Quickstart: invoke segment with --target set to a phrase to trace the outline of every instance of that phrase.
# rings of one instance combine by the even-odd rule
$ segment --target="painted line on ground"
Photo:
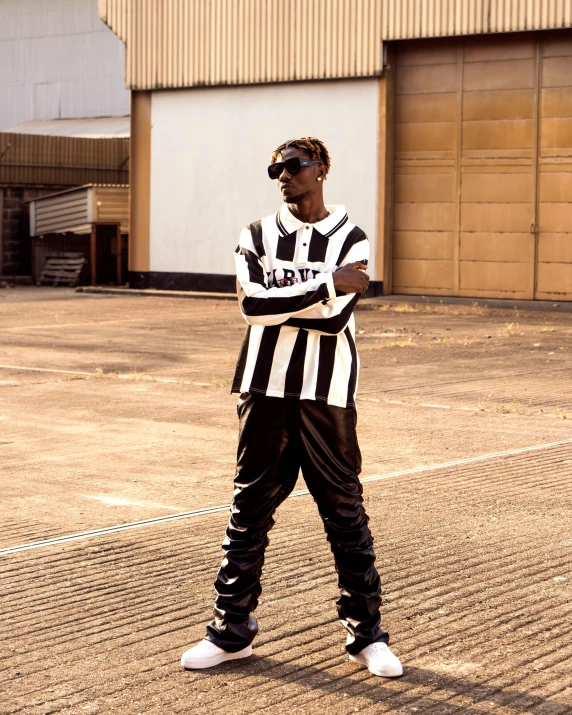
[[[494,409],[494,404],[490,407],[481,408],[477,406],[470,407],[459,405],[443,405],[435,403],[428,403],[416,402],[409,400],[381,399],[373,398],[359,398],[358,396],[357,401],[373,402],[399,406],[416,407],[457,411],[463,411],[482,414],[493,414],[498,413],[498,409]],[[522,412],[516,411],[503,413],[506,414],[512,414],[542,416],[548,418],[559,418],[558,414],[544,412],[543,409],[547,409],[553,405],[543,408],[538,404],[533,407],[526,406]],[[527,412],[528,409],[538,410],[534,412]],[[502,405],[503,401],[498,401],[497,406]]]
[[[0,556],[6,556],[26,551],[49,546],[54,546],[87,538],[93,538],[143,527],[212,514],[230,509],[231,504],[225,504],[191,511],[173,514],[86,531],[0,549]],[[366,483],[407,476],[506,457],[515,456],[572,444],[572,439],[565,440],[498,452],[488,453],[482,455],[440,463],[363,478],[361,482]],[[292,493],[288,498],[292,498],[309,495],[309,490],[303,489]]]
[[[95,376],[97,373],[90,372],[74,371],[63,370],[42,368],[38,367],[29,367],[10,365],[0,365],[0,369],[22,371],[26,371],[46,373],[66,374],[75,375]]]
[[[212,386],[211,383],[200,382],[189,380],[182,380],[175,378],[168,378],[146,374],[132,373],[105,373],[101,371],[95,372],[75,371],[24,366],[6,365],[0,365],[0,369],[19,371],[23,371],[83,376],[92,377],[97,377],[114,378],[126,380],[181,384],[203,386]]]

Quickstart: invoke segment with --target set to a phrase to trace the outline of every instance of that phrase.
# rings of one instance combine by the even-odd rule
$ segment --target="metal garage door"
[[[572,33],[523,33],[506,35],[401,43],[397,50],[393,247],[393,290],[397,293],[521,298],[572,299]]]

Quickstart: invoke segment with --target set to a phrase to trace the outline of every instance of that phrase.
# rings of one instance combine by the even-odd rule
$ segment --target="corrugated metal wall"
[[[2,0],[0,6],[0,131],[8,131],[26,121],[128,115],[130,98],[124,83],[125,46],[98,18],[95,0]]]
[[[572,0],[382,0],[382,36],[384,40],[438,37],[475,34],[564,28],[572,25]]]
[[[129,233],[129,187],[125,186],[107,186],[105,187],[97,186],[93,188],[94,194],[94,213],[93,220],[97,223],[120,223],[122,233]]]
[[[50,233],[69,231],[84,233],[90,230],[92,217],[92,190],[89,186],[39,199],[31,203],[31,236],[38,236]]]
[[[88,183],[117,184],[127,184],[129,180],[129,139],[92,139],[4,133],[0,133],[0,185],[34,185],[76,186]]]
[[[382,41],[386,40],[560,28],[572,26],[572,0],[241,0],[145,0],[98,0],[99,15],[127,45],[126,78],[128,86],[134,89],[170,88],[228,84],[244,84],[299,80],[375,76],[382,72]]]
[[[30,204],[31,218],[31,236],[38,236],[46,234],[67,232],[84,233],[91,231],[92,223],[120,224],[122,233],[129,233],[129,186],[85,186],[36,199]]]
[[[210,85],[245,84],[311,79],[370,76],[380,74],[382,70],[381,25],[381,4],[378,0],[243,0],[240,4],[234,0],[99,0],[100,17],[127,43],[126,82],[133,89],[171,88]]]

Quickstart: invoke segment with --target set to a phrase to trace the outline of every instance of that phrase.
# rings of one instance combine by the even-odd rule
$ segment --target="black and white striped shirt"
[[[343,265],[359,261],[367,263],[369,256],[369,245],[365,232],[350,222],[343,206],[326,207],[330,213],[325,219],[313,224],[303,224],[292,215],[287,204],[283,204],[278,213],[251,224],[243,230],[235,253],[239,302],[243,316],[249,325],[239,357],[231,392],[248,392],[275,397],[290,397],[323,401],[328,404],[344,407],[354,406],[359,372],[359,360],[355,345],[355,326],[353,314],[359,295],[337,293],[333,283],[333,272]]]

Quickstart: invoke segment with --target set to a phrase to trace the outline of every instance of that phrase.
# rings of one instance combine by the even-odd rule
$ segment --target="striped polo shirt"
[[[235,253],[238,297],[242,314],[248,326],[238,360],[231,391],[237,393],[247,392],[272,397],[287,397],[322,401],[339,407],[354,407],[358,380],[359,360],[355,344],[355,326],[353,314],[359,295],[341,293],[334,288],[332,273],[343,265],[359,261],[368,263],[369,247],[366,233],[350,222],[344,206],[328,206],[329,216],[313,224],[305,224],[294,217],[285,202],[277,213],[251,224],[243,230]]]

